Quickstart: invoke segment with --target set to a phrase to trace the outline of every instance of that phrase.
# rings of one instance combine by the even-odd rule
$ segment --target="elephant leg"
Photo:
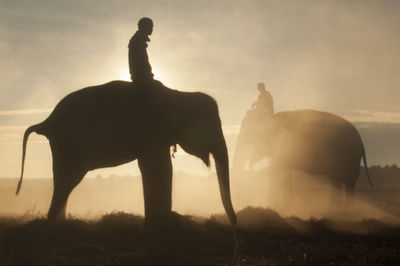
[[[347,205],[351,206],[353,204],[354,198],[354,193],[356,182],[356,180],[354,179],[350,179],[346,181],[345,185],[346,197],[346,201]]]
[[[160,217],[170,216],[171,212],[172,202],[171,195],[172,197],[172,167],[169,148],[167,148],[147,153],[139,157],[138,164],[142,174],[142,179],[144,196],[145,214],[145,220],[147,225],[159,222]]]
[[[330,177],[331,191],[331,203],[330,201],[331,206],[336,207],[340,205],[341,203],[341,193],[342,185],[343,185],[342,181],[337,178],[333,177]]]
[[[280,209],[290,209],[293,205],[292,182],[292,171],[284,167],[279,166],[271,166],[271,173],[273,177],[272,187],[274,188],[273,192],[275,199],[276,207]]]
[[[353,164],[351,165],[355,167],[349,167],[350,170],[347,176],[349,176],[348,177],[345,182],[346,200],[347,205],[351,206],[353,204],[354,198],[354,192],[358,177],[359,177],[360,173],[360,168],[359,163],[360,159],[356,159]]]
[[[54,175],[53,180],[53,194],[51,204],[48,213],[48,220],[58,220],[65,219],[66,215],[66,209],[68,198],[73,189],[82,179],[87,172],[71,167],[66,167],[62,165],[58,165],[56,161],[53,167],[53,171]]]
[[[282,191],[282,208],[287,209],[288,209],[292,208],[294,203],[293,198],[293,191],[292,176],[292,172],[289,170],[285,170],[282,174],[280,182]]]

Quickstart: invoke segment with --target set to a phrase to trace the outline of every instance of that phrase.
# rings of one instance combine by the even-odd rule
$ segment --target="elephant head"
[[[273,146],[271,142],[275,137],[277,130],[276,122],[272,114],[266,114],[264,113],[260,114],[255,110],[253,109],[248,111],[241,124],[240,130],[237,138],[235,151],[233,159],[233,163],[232,172],[237,175],[243,174],[247,163],[250,170],[254,164],[269,155]]]
[[[187,152],[200,158],[208,166],[210,153],[214,156],[223,205],[232,225],[236,224],[236,216],[231,202],[229,178],[229,170],[227,150],[216,103],[210,96],[200,93],[189,93],[169,89],[156,82],[147,88],[135,87],[130,82],[114,81],[103,85],[85,88],[72,93],[61,100],[47,119],[41,123],[28,128],[25,133],[23,143],[22,172],[17,194],[21,185],[27,140],[30,133],[34,132],[44,135],[49,139],[53,158],[54,188],[52,200],[48,215],[51,220],[65,217],[66,202],[71,191],[82,179],[87,171],[99,168],[115,166],[138,159],[143,181],[146,220],[152,217],[171,213],[172,169],[170,151],[170,146],[178,144]]]

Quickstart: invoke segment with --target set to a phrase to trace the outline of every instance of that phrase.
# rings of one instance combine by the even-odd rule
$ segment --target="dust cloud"
[[[152,0],[144,5],[149,14],[157,18],[155,35],[149,48],[152,64],[162,80],[172,87],[189,91],[199,90],[209,93],[218,101],[224,126],[238,124],[255,96],[255,82],[266,79],[268,89],[277,100],[276,110],[289,110],[297,108],[313,108],[344,113],[349,117],[363,110],[368,110],[367,117],[379,122],[398,114],[399,78],[396,72],[399,68],[398,5],[389,1],[358,1],[351,3],[340,1],[313,3],[306,1],[273,2],[259,1],[251,3],[240,1],[222,1],[209,6],[203,3],[182,3],[176,1],[163,7],[165,11],[161,13]],[[42,111],[49,109],[67,93],[86,84],[96,84],[114,78],[121,69],[126,69],[126,45],[139,12],[137,7],[121,8],[122,2],[106,12],[104,0],[96,11],[88,5],[83,8],[60,8],[56,5],[45,5],[46,9],[32,5],[31,15],[39,26],[52,21],[53,28],[38,26],[32,29],[21,24],[27,6],[7,3],[2,12],[4,22],[0,29],[0,55],[5,58],[0,65],[4,82],[1,105],[0,137],[3,147],[0,160],[3,176],[15,176],[19,170],[21,131],[27,125],[41,121]],[[326,177],[308,175],[298,172],[293,174],[291,181],[283,182],[268,170],[267,163],[259,169],[231,175],[232,198],[236,212],[249,206],[274,209],[282,216],[352,219],[376,218],[394,221],[399,214],[399,192],[391,187],[373,189],[357,184],[354,201],[350,207],[342,194],[341,204],[331,205],[331,188]],[[114,171],[119,175],[84,179],[72,193],[68,205],[70,216],[94,218],[113,211],[122,211],[143,214],[143,194],[140,176],[124,176],[128,173],[136,175],[138,169],[113,168],[106,173]],[[216,176],[213,171],[198,174],[199,164],[190,162],[191,171],[181,172],[179,164],[175,168],[173,192],[173,210],[183,214],[205,216],[223,212]],[[15,197],[16,179],[0,179],[0,212],[5,215],[46,215],[52,193],[52,179],[26,178],[20,195]],[[34,166],[27,176],[51,175],[51,161],[47,140],[32,145],[29,164]],[[60,43],[66,43],[63,53],[59,52]],[[372,182],[379,180],[380,176],[372,176]],[[46,19],[45,10],[52,16]],[[366,182],[361,177],[357,183]],[[176,2],[183,8],[176,9]],[[39,114],[27,114],[36,110]],[[26,44],[26,38],[33,40]]]
[[[360,177],[353,204],[346,204],[344,192],[341,203],[335,206],[331,204],[331,190],[327,177],[310,175],[300,172],[294,172],[291,184],[282,182],[269,174],[267,167],[260,170],[246,171],[242,176],[231,176],[231,190],[233,203],[236,211],[243,214],[239,216],[239,225],[249,227],[260,226],[267,221],[263,218],[264,212],[254,213],[250,216],[243,212],[247,207],[269,209],[275,212],[282,218],[297,217],[301,219],[327,219],[336,221],[331,223],[332,229],[365,233],[363,228],[348,222],[369,219],[374,219],[391,224],[400,224],[399,212],[400,198],[398,190],[378,189],[372,189],[368,187],[365,177]],[[95,178],[85,178],[70,195],[67,212],[69,217],[87,219],[97,219],[108,213],[117,212],[123,212],[144,215],[142,185],[140,176],[117,176],[103,177],[99,176]],[[202,176],[192,175],[182,172],[175,172],[173,186],[173,210],[183,215],[189,215],[204,219],[214,215],[224,216],[216,175],[211,172],[209,176]],[[25,179],[21,193],[15,197],[15,190],[18,179],[0,179],[1,194],[0,215],[15,217],[42,217],[46,215],[50,203],[52,192],[52,180],[47,178],[41,179]],[[293,227],[302,230],[299,224],[294,222]],[[375,180],[380,177],[374,176]]]

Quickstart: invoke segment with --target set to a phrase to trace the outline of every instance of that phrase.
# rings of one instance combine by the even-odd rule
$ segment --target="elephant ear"
[[[210,167],[210,153],[205,153],[203,157],[202,155],[200,158],[204,163],[207,167]]]
[[[211,146],[214,142],[215,137],[211,128],[210,122],[205,119],[197,119],[199,120],[192,121],[185,129],[179,139],[178,143],[186,152],[199,158],[209,167],[210,165],[210,154]]]
[[[207,167],[210,167],[210,152],[202,150],[197,150],[193,148],[193,146],[184,142],[183,143],[179,143],[179,144],[182,148],[184,151],[201,159]]]

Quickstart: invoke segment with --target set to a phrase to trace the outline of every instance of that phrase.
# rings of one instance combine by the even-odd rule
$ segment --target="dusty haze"
[[[398,32],[400,25],[400,3],[396,1],[282,1],[171,1],[167,3],[151,0],[133,4],[129,1],[86,1],[73,4],[49,1],[14,1],[2,0],[0,4],[0,108],[0,177],[17,177],[20,171],[22,135],[27,126],[44,120],[62,97],[77,89],[118,79],[128,80],[127,45],[139,18],[147,16],[154,20],[154,30],[148,50],[150,61],[156,77],[172,88],[187,91],[201,91],[212,95],[218,102],[229,152],[232,157],[240,123],[246,111],[257,98],[256,83],[263,80],[274,98],[276,111],[299,109],[316,109],[341,115],[355,123],[365,143],[369,164],[385,164],[400,163],[399,143],[400,129],[400,77],[397,72],[400,67],[400,38]],[[197,159],[186,154],[180,149],[173,163],[175,171],[184,171],[186,177],[174,175],[174,205],[176,211],[208,215],[222,210],[217,183],[210,171]],[[72,194],[69,206],[72,215],[96,215],[116,209],[143,213],[140,179],[119,181],[97,180],[84,181]],[[19,198],[13,198],[16,181],[11,178],[2,196],[7,199],[0,212],[11,213],[10,205],[19,213],[27,210],[36,213],[43,213],[47,210],[51,193],[51,179],[43,180],[37,191],[29,177],[52,177],[50,148],[46,139],[40,136],[32,136],[29,143],[24,187]],[[232,181],[234,205],[239,209],[248,205],[263,206],[277,206],[268,179],[261,176],[245,185],[236,179]],[[137,162],[115,168],[100,170],[89,173],[89,178],[98,175],[138,176]],[[387,215],[370,207],[372,215]],[[323,199],[327,198],[326,186],[320,194]],[[311,204],[320,205],[311,197]],[[323,212],[317,205],[317,214]]]

